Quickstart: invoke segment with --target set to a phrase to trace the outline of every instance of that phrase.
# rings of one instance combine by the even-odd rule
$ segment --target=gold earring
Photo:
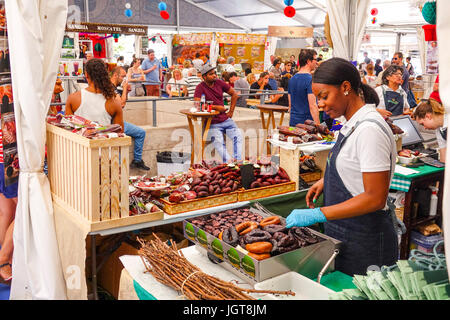
[[[344,94],[346,96],[350,93],[347,91],[345,91]]]

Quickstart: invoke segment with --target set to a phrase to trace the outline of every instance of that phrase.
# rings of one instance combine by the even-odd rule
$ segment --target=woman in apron
[[[295,226],[301,227],[324,222],[325,234],[342,242],[335,264],[336,269],[349,275],[365,274],[370,266],[393,265],[398,257],[398,241],[387,202],[389,187],[394,172],[396,147],[392,132],[380,114],[376,111],[375,106],[379,101],[376,92],[367,85],[362,83],[358,70],[349,62],[340,58],[332,58],[322,63],[314,73],[312,89],[318,100],[319,106],[332,118],[344,116],[346,120],[332,149],[329,154],[324,178],[311,187],[306,196],[306,202],[309,209],[294,209],[286,219],[287,228]],[[322,192],[324,196],[324,208],[314,208],[314,201]]]
[[[402,67],[395,65],[390,65],[384,72],[382,78],[382,85],[376,88],[375,90],[378,95],[380,101],[377,108],[381,115],[385,116],[385,117],[401,115],[410,108],[407,97],[407,94],[401,86],[403,82],[402,76],[404,71]]]
[[[443,106],[437,101],[432,98],[428,99],[429,100],[424,101],[417,106],[414,111],[413,117],[417,123],[421,125],[426,129],[431,130],[435,130],[437,142],[438,142],[440,161],[445,163],[447,140],[447,129],[448,125],[447,120],[445,116],[445,110]]]

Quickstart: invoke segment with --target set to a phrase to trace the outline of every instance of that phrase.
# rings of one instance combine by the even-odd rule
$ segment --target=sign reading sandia
[[[223,248],[221,243],[220,240],[216,239],[214,239],[211,244],[211,247],[214,253],[218,258],[223,259]]]
[[[205,232],[204,231],[200,229],[201,230],[198,230],[196,237],[199,243],[206,248],[207,248],[207,237]]]
[[[249,256],[245,255],[241,262],[242,267],[246,273],[250,275],[251,277],[255,277],[255,266],[252,259]]]
[[[195,240],[195,231],[193,225],[190,223],[186,223],[185,230],[185,232],[189,239],[193,241]]]
[[[238,253],[236,249],[232,248],[230,248],[227,253],[227,258],[228,256],[229,261],[235,268],[239,269],[240,267],[240,258]]]

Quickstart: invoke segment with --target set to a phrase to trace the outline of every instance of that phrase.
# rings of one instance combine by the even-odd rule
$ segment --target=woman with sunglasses
[[[383,72],[382,81],[382,85],[375,89],[378,95],[380,102],[377,107],[378,112],[385,117],[401,115],[410,108],[407,97],[407,92],[402,88],[404,67],[396,65],[391,65]]]

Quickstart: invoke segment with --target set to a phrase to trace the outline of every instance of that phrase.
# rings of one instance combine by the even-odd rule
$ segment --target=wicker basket
[[[192,211],[223,205],[233,203],[238,201],[238,194],[239,193],[235,192],[230,193],[212,196],[190,200],[183,201],[179,203],[172,203],[164,199],[160,199],[160,201],[163,205],[163,209],[166,213],[171,215],[176,214]]]
[[[263,187],[238,191],[238,201],[248,201],[268,197],[285,193],[291,192],[296,190],[296,184],[294,181]]]
[[[300,176],[304,181],[308,183],[311,182],[315,181],[320,180],[322,176],[322,172],[320,171],[316,171],[314,172],[308,173],[304,173],[300,174]]]

